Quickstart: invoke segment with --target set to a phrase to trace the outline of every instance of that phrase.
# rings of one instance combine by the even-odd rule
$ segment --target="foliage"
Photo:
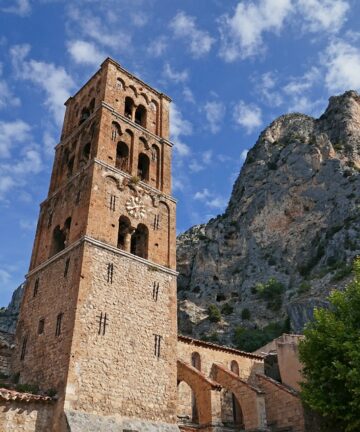
[[[275,278],[271,278],[265,283],[258,283],[255,288],[257,293],[259,297],[267,302],[267,307],[273,311],[277,311],[281,308],[282,302],[282,295],[285,290],[284,285]]]
[[[298,294],[304,294],[309,292],[311,288],[311,287],[310,283],[306,281],[302,281],[298,288]]]
[[[233,313],[234,309],[234,307],[229,303],[225,303],[221,310],[221,312],[225,315],[229,315]]]
[[[202,340],[206,342],[210,342],[215,343],[219,342],[219,338],[217,333],[215,332],[213,332],[209,335],[205,335],[205,334],[201,336],[201,340]]]
[[[248,308],[244,308],[242,311],[241,316],[242,320],[249,320],[251,316],[250,310]]]
[[[141,179],[137,176],[132,176],[130,180],[130,183],[135,184],[135,185],[139,183]]]
[[[239,326],[235,329],[233,340],[234,343],[237,348],[245,351],[252,352],[265,345],[269,342],[278,337],[282,334],[289,331],[289,324],[288,320],[284,320],[286,321],[273,322],[261,329],[247,329],[243,327]]]
[[[211,303],[208,307],[208,311],[209,319],[211,322],[219,322],[221,319],[221,314],[219,310],[216,305],[212,304]]]
[[[304,366],[304,376],[306,380],[302,385],[302,397],[306,404],[323,416],[329,423],[338,425],[337,430],[351,432],[360,430],[360,324],[360,260],[356,259],[354,266],[355,278],[343,292],[335,291],[329,297],[330,309],[316,309],[314,314],[315,320],[305,328],[305,339],[300,345],[300,358]]]
[[[20,392],[22,392],[36,394],[39,392],[39,388],[37,385],[27,384],[16,384],[15,389]]]

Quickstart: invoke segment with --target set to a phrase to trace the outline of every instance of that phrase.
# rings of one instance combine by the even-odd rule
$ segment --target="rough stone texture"
[[[11,369],[11,362],[12,352],[15,346],[14,343],[14,336],[13,334],[0,331],[0,374],[2,375],[9,376]]]
[[[124,419],[117,417],[103,417],[85,412],[65,410],[65,411],[69,432],[141,432],[179,432],[178,426],[159,423],[152,423],[134,419]]]
[[[293,329],[299,332],[312,314],[313,306],[324,305],[324,298],[334,286],[341,289],[349,279],[345,267],[360,251],[360,212],[360,96],[353,90],[341,96],[331,98],[326,112],[318,119],[299,114],[289,114],[280,117],[262,132],[255,146],[249,151],[246,161],[236,182],[226,212],[203,225],[195,226],[178,237],[177,257],[178,269],[179,327],[181,331],[199,338],[217,333],[221,343],[231,344],[233,331],[236,325],[247,327],[261,326],[284,318],[289,314]],[[254,290],[256,284],[265,282],[272,276],[285,286],[280,311],[271,310],[265,301],[260,299]],[[229,303],[234,311],[228,315],[223,313],[220,323],[211,323],[208,318],[207,307],[213,303],[220,309]],[[248,308],[252,314],[250,320],[240,318],[243,308]]]
[[[19,311],[21,301],[23,293],[24,284],[21,284],[13,293],[11,300],[8,306],[5,308],[0,309],[0,331],[8,333],[14,334],[15,332]]]
[[[4,432],[49,432],[49,424],[51,424],[51,419],[53,412],[53,406],[48,404],[7,401],[0,400],[0,430]]]

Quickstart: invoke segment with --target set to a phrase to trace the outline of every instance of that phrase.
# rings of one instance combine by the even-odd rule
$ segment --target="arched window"
[[[130,238],[131,232],[131,225],[130,221],[127,217],[123,216],[122,215],[119,219],[118,241],[117,247],[120,249],[129,251]]]
[[[149,168],[150,162],[149,158],[146,154],[142,153],[139,154],[138,165],[138,176],[141,180],[146,181],[150,180],[149,179]]]
[[[239,376],[239,366],[237,362],[238,361],[232,360],[230,366],[231,371],[235,374]]]
[[[147,113],[145,108],[143,105],[139,105],[136,110],[135,115],[135,123],[136,123],[144,127],[145,129],[146,125],[146,121]]]
[[[84,122],[89,118],[91,113],[90,114],[90,110],[86,107],[82,109],[80,118],[79,125],[80,125]]]
[[[143,224],[139,224],[137,228],[134,232],[131,237],[131,253],[140,257],[147,259],[148,257],[148,228]]]
[[[133,98],[127,97],[125,99],[125,103],[124,114],[126,118],[132,119],[133,115],[134,103],[132,99]]]
[[[72,175],[74,166],[74,160],[75,158],[74,157],[70,158],[67,162],[67,176],[70,177]]]
[[[53,233],[51,255],[55,255],[56,254],[64,249],[65,249],[65,245],[66,237],[63,231],[64,230],[61,230],[59,225],[58,225],[54,228]]]
[[[193,352],[191,356],[191,365],[198,370],[201,371],[201,358],[199,353],[197,352]]]
[[[115,142],[120,135],[121,133],[120,125],[116,122],[112,122],[112,123],[111,139]]]
[[[125,88],[124,83],[121,78],[117,78],[116,86],[119,90],[123,90]]]
[[[119,142],[117,146],[116,159],[116,168],[126,172],[129,172],[129,149],[126,143],[122,142]]]

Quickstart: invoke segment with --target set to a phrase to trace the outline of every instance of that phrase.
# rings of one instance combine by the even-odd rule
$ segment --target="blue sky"
[[[354,0],[102,0],[0,0],[0,305],[7,304],[13,290],[23,279],[28,267],[40,202],[46,197],[53,156],[53,148],[58,141],[63,114],[63,102],[95,72],[105,57],[109,56],[153,86],[172,96],[172,139],[175,143],[173,170],[174,195],[178,200],[178,232],[182,231],[224,211],[233,185],[249,148],[253,145],[262,129],[280,114],[297,111],[317,116],[324,110],[329,96],[360,87],[360,2]]]

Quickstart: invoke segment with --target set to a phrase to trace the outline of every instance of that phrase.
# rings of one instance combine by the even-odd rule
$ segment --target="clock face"
[[[144,203],[141,197],[130,197],[127,201],[125,206],[127,211],[129,215],[137,219],[141,219],[146,217],[146,208]]]

